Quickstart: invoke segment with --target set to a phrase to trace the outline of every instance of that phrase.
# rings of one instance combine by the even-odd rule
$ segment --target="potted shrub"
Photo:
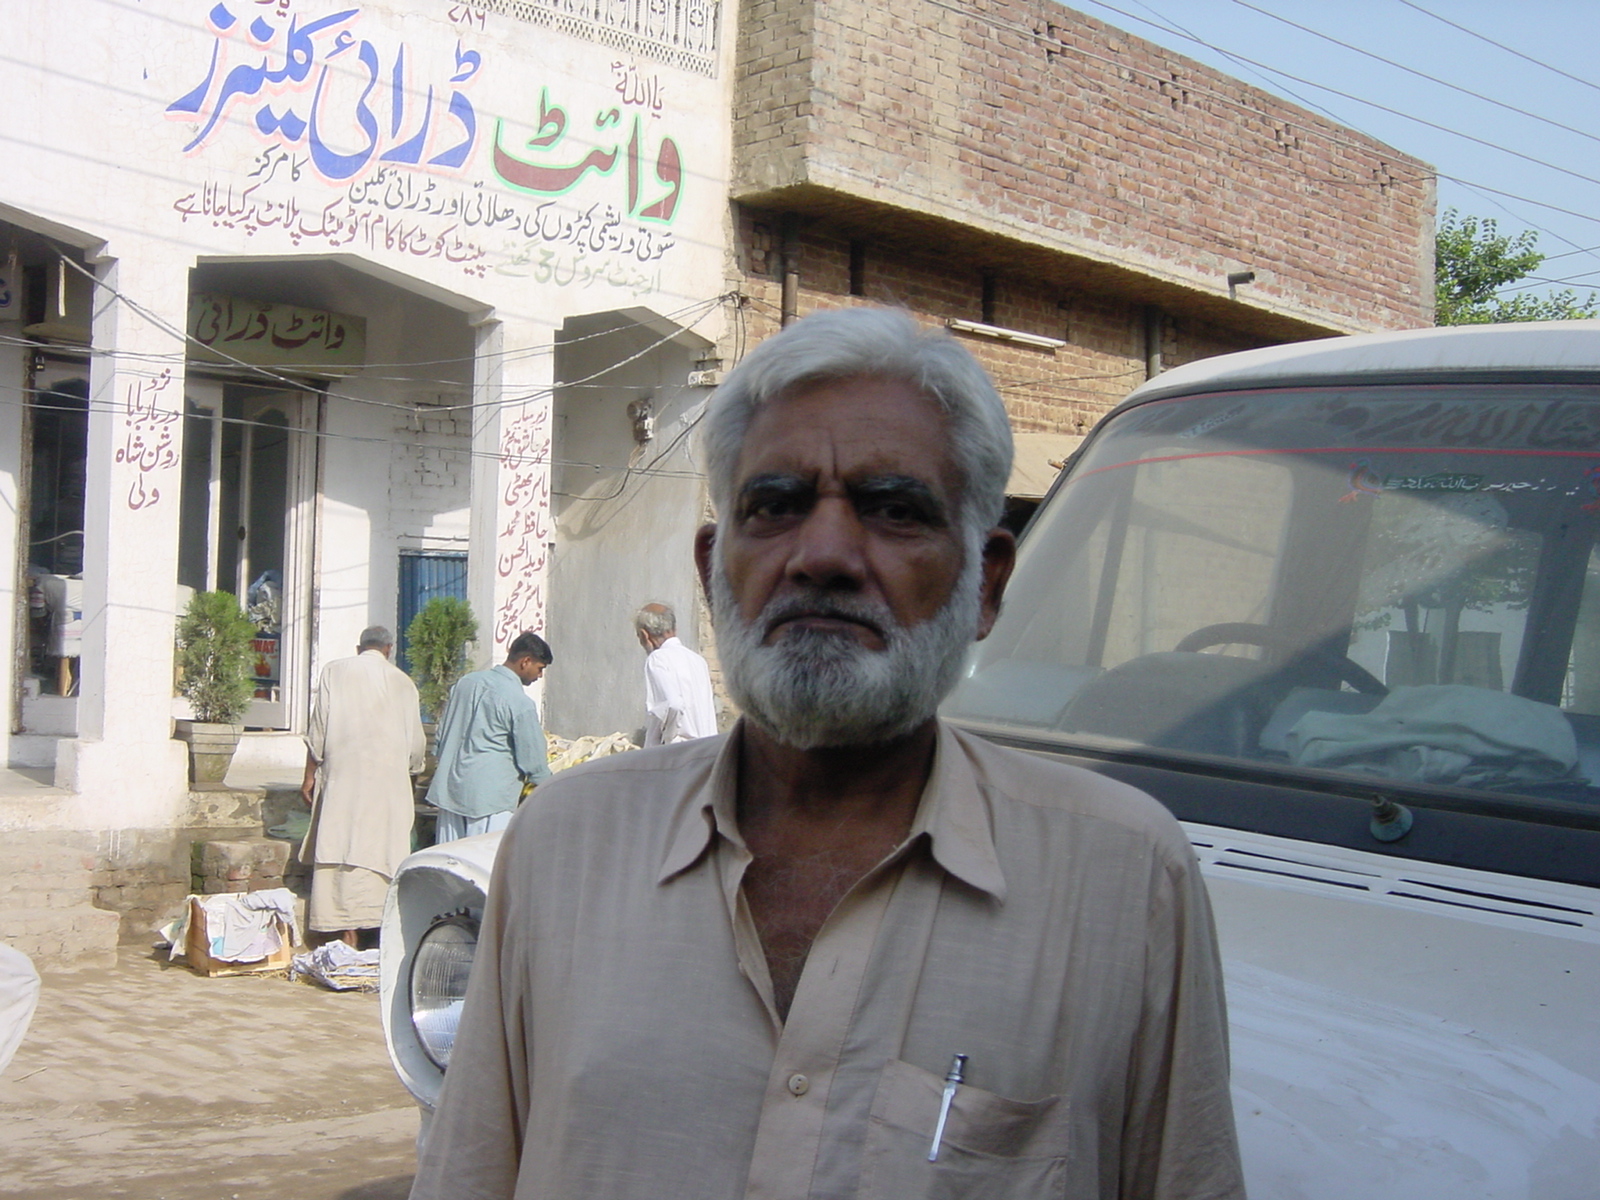
[[[412,677],[417,685],[425,719],[429,723],[436,723],[442,712],[450,690],[467,668],[467,646],[477,639],[477,623],[467,602],[459,598],[435,596],[424,605],[406,629],[406,653]]]
[[[177,737],[190,745],[191,781],[197,784],[222,784],[241,733],[239,722],[247,710],[255,690],[252,644],[257,629],[231,592],[197,592],[178,621],[179,692],[190,701],[194,720],[177,722]]]

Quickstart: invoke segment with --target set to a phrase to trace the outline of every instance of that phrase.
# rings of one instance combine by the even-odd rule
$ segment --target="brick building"
[[[1019,435],[1019,473],[1049,479],[1048,463],[1143,378],[1167,366],[1236,349],[1345,333],[1431,324],[1434,180],[1427,164],[1217,71],[1047,0],[915,0],[891,7],[861,0],[744,0],[737,35],[733,125],[733,276],[750,300],[736,334],[752,342],[775,330],[783,314],[861,301],[903,305],[929,323],[953,323],[998,380]]]

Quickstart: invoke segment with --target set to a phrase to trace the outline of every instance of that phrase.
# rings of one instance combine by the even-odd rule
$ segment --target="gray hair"
[[[675,633],[675,615],[669,606],[657,603],[652,603],[640,609],[634,617],[635,626],[653,638],[665,638]]]
[[[970,545],[1000,520],[1014,446],[1008,418],[995,387],[971,353],[943,331],[923,331],[904,310],[860,307],[812,313],[759,344],[728,376],[710,399],[703,437],[712,502],[725,520],[732,510],[734,473],[746,434],[758,408],[807,387],[860,376],[906,381],[933,400],[948,418],[950,453],[964,485],[958,516]]]
[[[394,645],[394,636],[386,627],[379,625],[374,625],[363,630],[358,640],[358,650],[377,649],[385,649]]]

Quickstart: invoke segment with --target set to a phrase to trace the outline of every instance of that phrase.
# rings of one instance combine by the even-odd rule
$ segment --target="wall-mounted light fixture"
[[[652,397],[647,395],[628,403],[627,414],[633,424],[633,434],[635,442],[642,446],[654,439],[655,416]]]
[[[1230,300],[1236,300],[1238,287],[1254,282],[1257,274],[1252,270],[1244,270],[1230,273],[1226,276]]]
[[[989,337],[1042,349],[1058,349],[1068,344],[1065,340],[1051,338],[983,323],[949,317],[946,321],[947,328],[955,331]]]

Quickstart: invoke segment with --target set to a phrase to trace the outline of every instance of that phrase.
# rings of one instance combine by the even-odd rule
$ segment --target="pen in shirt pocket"
[[[949,1112],[956,1093],[964,1078],[964,1071],[968,1056],[960,1053],[954,1055],[950,1068],[946,1075],[938,1117],[927,1159],[930,1163],[937,1161]]]

